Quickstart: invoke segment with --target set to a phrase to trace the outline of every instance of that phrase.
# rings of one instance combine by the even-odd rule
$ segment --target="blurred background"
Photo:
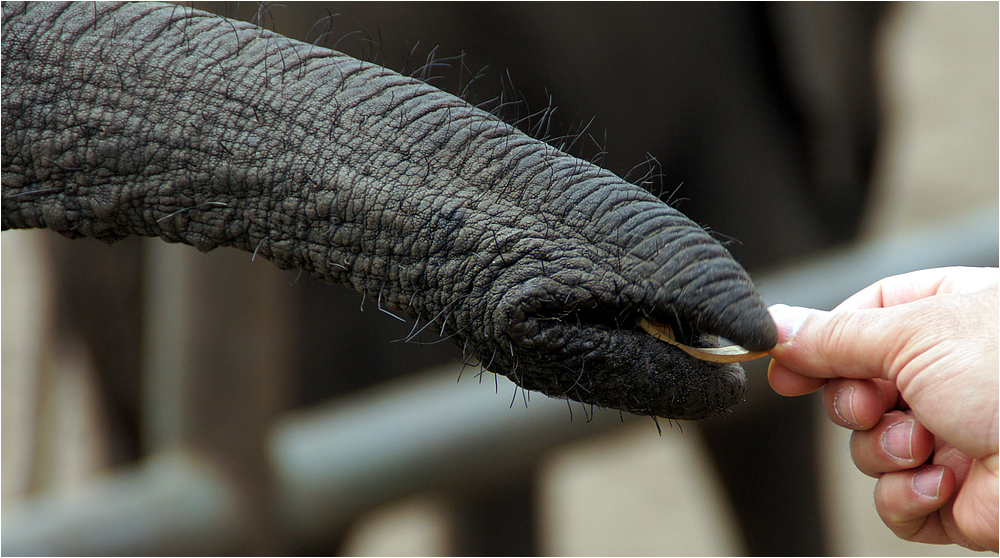
[[[963,555],[965,550],[899,542],[883,525],[872,505],[873,480],[855,470],[847,452],[848,433],[828,425],[816,395],[788,400],[769,392],[761,361],[748,366],[752,386],[747,401],[722,418],[656,427],[651,421],[517,392],[507,380],[460,365],[461,352],[448,344],[399,344],[414,325],[396,321],[342,286],[328,286],[236,251],[199,252],[153,239],[130,239],[110,247],[88,239],[70,241],[48,231],[15,231],[2,234],[2,553],[8,554],[707,555]],[[940,265],[998,265],[998,7],[997,3],[643,4],[203,3],[196,6],[416,75],[489,108],[517,99],[503,116],[652,190],[716,234],[751,273],[768,302],[828,307],[885,275]]]

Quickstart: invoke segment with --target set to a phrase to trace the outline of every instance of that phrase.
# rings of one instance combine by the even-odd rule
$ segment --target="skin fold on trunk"
[[[448,337],[489,371],[505,375],[524,388],[604,407],[677,419],[695,419],[722,411],[742,399],[747,381],[739,364],[702,361],[642,330],[643,320],[669,327],[681,344],[705,347],[720,335],[752,351],[767,351],[777,342],[775,327],[744,269],[703,229],[648,192],[596,166],[529,137],[490,114],[418,80],[247,24],[173,4],[3,4],[2,229],[49,228],[71,237],[89,236],[110,242],[132,235],[153,236],[207,250],[228,246],[248,251],[285,269],[298,268],[330,283],[341,283],[418,322],[413,332]]]

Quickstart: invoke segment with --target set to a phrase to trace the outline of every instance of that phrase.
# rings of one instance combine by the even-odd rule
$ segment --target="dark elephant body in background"
[[[839,14],[823,14],[797,6],[722,5],[694,6],[430,5],[374,4],[329,7],[340,14],[325,44],[349,53],[383,63],[383,56],[397,56],[385,65],[401,69],[409,53],[406,41],[439,46],[439,57],[466,51],[468,66],[509,70],[515,88],[526,100],[525,113],[543,109],[550,94],[563,124],[576,125],[595,116],[588,129],[608,150],[603,163],[619,174],[637,180],[647,169],[629,171],[649,154],[657,158],[662,179],[654,188],[674,195],[680,208],[696,221],[738,241],[728,247],[752,271],[848,239],[855,230],[867,182],[876,126],[870,55],[878,9],[865,6],[827,7]],[[733,498],[752,554],[821,554],[823,550],[814,479],[802,479],[801,470],[814,470],[811,456],[801,450],[810,444],[811,407],[808,401],[762,403],[768,391],[758,384],[749,403],[726,421],[707,424],[705,430]],[[451,346],[386,345],[385,339],[403,337],[410,329],[375,311],[357,312],[358,295],[302,278],[294,284],[300,381],[294,383],[296,405],[307,404],[364,384],[458,356]],[[530,474],[512,480],[522,491],[504,490],[457,514],[475,530],[493,534],[495,548],[482,541],[457,552],[514,554],[535,552],[526,533],[531,519]],[[327,13],[322,6],[296,6],[294,10],[273,6],[263,24],[300,39]],[[133,409],[139,396],[133,383],[121,381],[136,370],[127,364],[108,379],[121,409]],[[496,515],[523,518],[514,532],[496,529]],[[141,446],[132,433],[121,438],[134,456]],[[98,327],[84,327],[85,336],[100,337]],[[367,31],[359,36],[343,36],[357,27]],[[836,33],[823,32],[836,20]],[[380,36],[378,47],[367,41]]]

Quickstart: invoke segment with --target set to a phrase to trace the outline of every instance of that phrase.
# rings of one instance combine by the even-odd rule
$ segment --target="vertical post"
[[[144,378],[144,432],[149,451],[171,450],[181,446],[194,450],[223,469],[242,499],[241,546],[236,553],[279,554],[273,491],[274,479],[265,446],[267,430],[286,403],[291,366],[289,330],[290,320],[288,278],[265,260],[252,261],[248,254],[231,250],[202,254],[185,247],[154,241],[149,243],[149,268],[146,293],[146,368]]]

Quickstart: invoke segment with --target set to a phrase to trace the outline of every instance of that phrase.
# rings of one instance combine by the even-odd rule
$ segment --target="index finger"
[[[889,277],[882,279],[851,296],[835,308],[834,310],[879,308],[893,306],[929,297],[938,293],[940,287],[947,275],[947,269],[929,269]]]
[[[856,293],[837,306],[835,310],[879,308],[894,306],[941,294],[964,292],[986,288],[998,281],[998,271],[994,268],[979,268],[950,267],[915,271],[885,278]]]

